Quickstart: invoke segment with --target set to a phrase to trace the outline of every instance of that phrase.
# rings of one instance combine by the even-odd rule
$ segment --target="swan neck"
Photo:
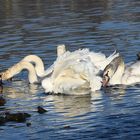
[[[112,85],[117,84],[122,84],[122,78],[124,73],[125,67],[125,65],[123,61],[118,67],[116,72],[115,73],[112,78],[111,78],[109,83]]]
[[[40,77],[41,77],[45,76],[45,73],[44,64],[42,60],[39,56],[33,55],[29,55],[25,57],[21,60],[24,61],[30,62],[34,64],[35,64],[35,66],[36,74]]]
[[[20,61],[20,62],[10,68],[4,72],[2,74],[2,80],[7,80],[11,78],[19,73],[23,70],[25,69],[26,70],[29,72],[28,77],[30,83],[34,83],[38,81],[37,78],[36,73],[34,67],[31,63],[23,61]]]

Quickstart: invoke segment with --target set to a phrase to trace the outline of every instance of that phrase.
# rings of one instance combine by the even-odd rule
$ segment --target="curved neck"
[[[7,80],[11,78],[15,75],[16,75],[22,71],[24,69],[25,69],[29,72],[28,76],[29,80],[30,83],[34,83],[38,81],[37,78],[36,73],[34,67],[31,63],[24,61],[20,61],[20,62],[10,68],[4,72],[2,74],[2,80]]]
[[[40,77],[43,77],[45,74],[44,66],[43,62],[41,58],[35,55],[29,55],[25,57],[21,60],[24,61],[34,63],[35,65],[36,74]]]
[[[53,68],[53,67],[47,71],[45,71],[44,66],[44,64],[42,60],[39,56],[35,55],[29,55],[25,57],[21,60],[23,61],[30,62],[35,64],[35,68],[37,76],[42,77],[46,76],[52,72]],[[65,45],[58,45],[57,48],[57,55],[58,57],[64,54],[66,51]]]

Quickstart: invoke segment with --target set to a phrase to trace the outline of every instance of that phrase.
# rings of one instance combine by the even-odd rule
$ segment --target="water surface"
[[[1,1],[0,8],[0,69],[1,71],[9,67],[19,61],[25,56],[31,54],[39,55],[44,61],[46,68],[52,64],[56,58],[56,46],[59,44],[65,44],[68,50],[72,51],[81,48],[88,48],[92,51],[98,52],[100,51],[108,55],[115,50],[119,51],[125,60],[125,62],[136,61],[136,55],[140,50],[140,33],[139,0],[65,0],[33,0],[29,1],[15,0],[12,1],[8,0],[6,1]],[[16,112],[21,111],[29,113],[33,116],[26,121],[31,123],[30,127],[26,127],[26,123],[14,123],[9,122],[4,125],[0,126],[0,133],[1,139],[28,139],[32,140],[41,139],[52,139],[56,140],[61,139],[67,139],[71,140],[76,139],[95,139],[99,140],[118,139],[129,139],[138,140],[140,137],[140,123],[139,119],[140,113],[140,86],[138,85],[126,87],[121,86],[108,88],[85,96],[64,96],[46,95],[40,85],[28,85],[27,72],[23,72],[15,77],[14,81],[11,83],[5,83],[3,91],[3,95],[7,102],[5,105],[0,107],[0,113],[5,111]],[[42,106],[49,111],[44,114],[38,114],[36,110],[37,106]]]

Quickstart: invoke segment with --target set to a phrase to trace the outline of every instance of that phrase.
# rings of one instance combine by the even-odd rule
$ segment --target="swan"
[[[74,94],[78,92],[78,91],[82,92],[81,89],[82,89],[84,93],[89,89],[94,92],[95,91],[100,89],[102,85],[101,82],[101,78],[99,74],[99,72],[103,70],[106,65],[110,63],[113,59],[119,55],[119,54],[115,52],[108,57],[101,53],[90,52],[88,49],[84,49],[80,50],[77,50],[73,52],[68,52],[70,51],[65,52],[64,54],[57,58],[57,59],[54,63],[54,69],[52,74],[51,77],[48,77],[42,80],[42,86],[45,90],[45,92],[63,93]]]
[[[119,54],[115,52],[108,57],[101,53],[90,52],[89,49],[75,50],[77,51],[72,52],[66,51],[64,44],[57,47],[57,54],[58,56],[55,62],[45,71],[44,69],[44,65],[42,61],[39,57],[35,55],[31,55],[27,56],[24,58],[18,63],[6,71],[1,73],[2,79],[2,80],[6,80],[12,77],[17,74],[24,69],[27,69],[29,72],[29,82],[32,83],[38,82],[37,76],[42,77],[46,77],[41,81],[42,86],[45,90],[45,92],[61,93],[70,94],[74,94],[76,93],[81,94],[81,93],[85,94],[86,90],[88,92],[90,91],[88,90],[95,91],[100,89],[102,85],[101,81],[102,79],[100,75],[99,74],[100,71],[104,69],[104,67],[110,63],[113,59],[119,55]],[[34,63],[36,67],[34,67],[32,63]]]
[[[54,69],[52,75],[42,80],[42,86],[45,90],[45,92],[61,93],[68,94],[74,94],[78,93],[81,94],[89,93],[89,90],[92,89],[92,91],[99,90],[101,86],[101,77],[97,76],[96,73],[97,69],[94,65],[90,60],[91,59],[82,59],[79,61],[74,61],[68,66],[60,69],[62,70],[58,73],[57,73],[57,69]],[[23,60],[11,67],[7,70],[1,73],[2,80],[6,80],[11,78],[15,75],[19,73],[24,69],[25,69],[29,72],[28,77],[30,83],[37,83],[38,81],[36,72],[35,68],[32,63],[25,61],[23,61]]]
[[[103,86],[112,85],[121,84],[126,85],[130,85],[135,84],[140,82],[140,71],[139,73],[140,65],[140,61],[139,61],[132,63],[128,64],[130,65],[125,65],[123,58],[120,56],[119,56],[115,58],[105,67],[105,69],[103,73]]]

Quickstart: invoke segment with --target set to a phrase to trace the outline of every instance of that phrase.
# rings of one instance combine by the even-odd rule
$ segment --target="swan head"
[[[115,74],[120,66],[124,66],[124,64],[123,60],[121,56],[117,56],[119,57],[114,58],[105,68],[103,72],[102,85],[104,87],[106,87],[111,79]]]
[[[11,80],[13,76],[10,71],[6,70],[0,73],[0,80],[3,81],[7,80],[10,81]]]
[[[29,72],[28,77],[30,83],[34,83],[38,82],[36,72],[33,65],[31,63],[24,61],[20,61],[20,62],[16,64],[4,71],[0,73],[0,79],[3,80],[9,80],[10,79],[21,72],[21,71],[25,69],[26,70]]]

